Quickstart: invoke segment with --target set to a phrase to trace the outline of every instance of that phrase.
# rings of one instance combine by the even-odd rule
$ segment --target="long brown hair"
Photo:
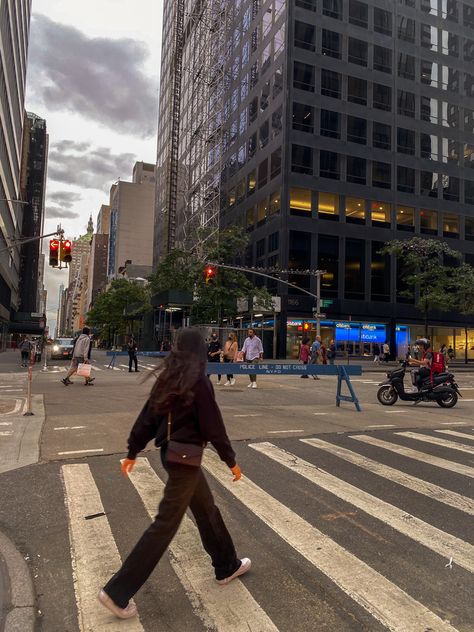
[[[164,368],[158,375],[150,395],[150,402],[154,413],[163,414],[172,409],[174,402],[178,399],[186,405],[190,404],[194,397],[192,389],[203,374],[207,359],[207,348],[204,340],[198,330],[191,328],[183,328],[178,332],[175,343],[164,362]]]

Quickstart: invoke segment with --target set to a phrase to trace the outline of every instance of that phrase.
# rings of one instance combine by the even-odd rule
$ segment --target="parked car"
[[[61,338],[54,341],[51,351],[51,359],[68,359],[72,358],[74,338]]]

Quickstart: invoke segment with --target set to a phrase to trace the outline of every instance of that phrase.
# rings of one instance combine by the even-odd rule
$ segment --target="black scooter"
[[[446,408],[451,408],[455,406],[458,400],[458,396],[462,397],[455,381],[452,373],[445,372],[434,375],[432,380],[430,376],[419,378],[418,384],[414,384],[418,390],[406,391],[404,387],[404,379],[408,365],[408,361],[401,361],[401,367],[392,371],[387,373],[387,380],[381,383],[377,395],[378,401],[385,406],[393,406],[399,398],[404,401],[413,401],[414,403],[434,401],[441,407]]]

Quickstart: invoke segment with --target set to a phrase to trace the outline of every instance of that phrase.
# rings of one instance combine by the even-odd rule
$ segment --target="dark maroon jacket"
[[[172,411],[171,440],[199,445],[209,442],[213,445],[222,460],[230,467],[234,467],[236,463],[234,451],[227,435],[222,416],[216,401],[213,388],[209,379],[203,374],[193,388],[194,398],[191,404],[186,406],[178,401],[174,405]],[[149,441],[155,438],[155,444],[158,448],[167,442],[167,415],[152,414],[150,410],[151,406],[148,400],[138,417],[131,431],[128,441],[128,459],[135,459],[137,454],[145,448]]]

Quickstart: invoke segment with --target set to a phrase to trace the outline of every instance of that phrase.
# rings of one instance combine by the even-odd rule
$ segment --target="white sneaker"
[[[219,379],[216,383],[217,386],[221,385],[221,381]]]
[[[255,382],[252,383],[252,388],[256,389],[257,387],[257,383]]]
[[[234,579],[242,575],[248,571],[251,567],[251,560],[248,558],[242,558],[240,567],[230,576],[226,578],[220,580],[216,580],[218,584],[222,585],[226,585],[230,583]]]
[[[231,386],[235,385],[235,379],[231,379],[230,384]]]
[[[224,385],[224,386],[228,386],[232,384],[231,383],[229,380],[225,382]]]
[[[251,382],[248,384],[248,388],[252,388],[253,384],[253,382]]]

